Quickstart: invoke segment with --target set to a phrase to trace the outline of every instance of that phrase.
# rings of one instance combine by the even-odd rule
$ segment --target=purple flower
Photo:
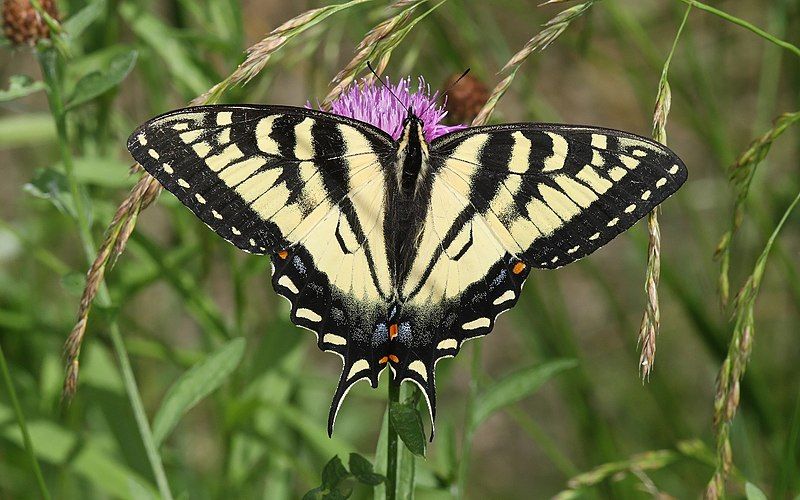
[[[463,125],[449,126],[440,123],[448,112],[436,102],[439,95],[438,90],[432,94],[430,87],[421,76],[418,81],[418,88],[415,93],[410,91],[410,77],[401,80],[395,85],[391,85],[388,76],[384,85],[376,81],[363,80],[361,85],[355,84],[347,88],[332,104],[330,111],[335,114],[359,120],[373,125],[388,133],[395,140],[399,138],[403,129],[403,121],[407,116],[409,106],[424,124],[423,131],[426,140],[430,142],[437,137],[467,127]]]

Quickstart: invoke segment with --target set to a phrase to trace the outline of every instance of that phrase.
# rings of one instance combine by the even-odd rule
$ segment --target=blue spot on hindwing
[[[496,287],[506,280],[507,272],[505,269],[501,269],[500,273],[494,279],[491,283],[490,288],[494,288]]]
[[[302,261],[299,256],[295,255],[292,260],[294,265],[294,266],[301,275],[305,276],[306,272],[306,267]]]
[[[372,345],[377,346],[385,342],[388,338],[388,331],[387,327],[385,323],[378,323],[375,328],[373,332],[372,341]]]
[[[411,331],[412,331],[410,323],[406,321],[399,324],[398,327],[398,331],[397,340],[401,343],[405,345],[410,345],[411,341]]]

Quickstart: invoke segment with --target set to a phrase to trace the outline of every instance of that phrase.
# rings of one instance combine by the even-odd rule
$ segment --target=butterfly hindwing
[[[335,395],[329,422],[330,431],[341,400],[354,382],[367,378],[374,387],[381,369],[375,351],[375,324],[385,323],[385,311],[391,287],[384,236],[386,157],[394,150],[390,136],[369,125],[330,114],[302,108],[275,106],[204,106],[180,110],[154,118],[133,133],[127,145],[138,162],[214,231],[243,250],[270,255],[273,262],[273,287],[291,302],[291,321],[316,333],[319,347],[342,357],[344,369]]]

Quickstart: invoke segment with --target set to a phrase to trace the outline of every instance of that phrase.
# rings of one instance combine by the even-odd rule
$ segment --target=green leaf
[[[124,389],[124,384],[115,360],[109,351],[99,345],[94,345],[88,344],[84,347],[85,351],[82,356],[80,373],[81,383],[103,391],[121,396],[125,394]]]
[[[97,71],[87,74],[78,81],[71,96],[67,101],[66,108],[68,110],[72,109],[93,99],[103,94],[120,84],[133,68],[135,65],[138,53],[134,50],[130,50],[115,57],[110,61],[106,70],[101,72]]]
[[[154,419],[153,426],[153,438],[157,446],[161,444],[185,414],[202,399],[218,388],[238,365],[242,358],[246,344],[244,338],[237,338],[230,341],[185,372],[169,389]]]
[[[338,456],[334,456],[325,466],[322,472],[322,488],[326,490],[333,490],[337,488],[342,481],[350,476],[349,472],[345,468]]]
[[[44,89],[46,88],[44,82],[40,81],[35,81],[25,75],[12,75],[9,79],[9,88],[5,90],[0,90],[0,102],[5,102],[24,97]]]
[[[416,408],[406,404],[393,402],[390,407],[389,416],[391,422],[401,439],[412,453],[418,456],[425,456],[425,436],[421,416],[419,412]]]
[[[324,500],[344,500],[350,497],[353,491],[351,490],[345,493],[338,489],[335,489],[323,495],[322,498]]]
[[[62,24],[63,29],[70,37],[75,38],[79,37],[91,24],[102,16],[106,9],[107,0],[96,0],[87,5],[71,16],[65,21]]]
[[[51,465],[65,473],[85,481],[109,498],[132,499],[129,488],[133,481],[142,489],[150,492],[151,496],[155,497],[154,487],[138,471],[130,469],[119,460],[119,454],[113,447],[107,438],[93,433],[77,434],[48,420],[36,419],[28,421],[28,427],[36,455],[39,460]],[[23,444],[23,439],[18,427],[14,421],[12,410],[0,402],[0,437],[4,442],[10,442],[21,448]]]
[[[747,481],[745,487],[745,491],[747,500],[767,500],[767,496],[755,485]]]
[[[113,157],[83,156],[73,158],[73,163],[74,173],[77,179],[83,184],[88,184],[98,186],[113,188],[128,187],[133,183],[134,179],[130,174],[130,161],[124,161]]]
[[[578,364],[575,360],[557,360],[520,370],[511,374],[496,382],[485,390],[477,399],[471,424],[473,428],[479,425],[495,412],[510,404],[516,403],[534,392],[553,376]]]
[[[53,204],[60,212],[71,217],[75,217],[74,201],[69,191],[65,175],[53,169],[37,169],[32,180],[23,186],[23,190],[35,197],[47,200]]]
[[[323,493],[324,489],[321,487],[317,487],[307,492],[302,498],[302,500],[316,500],[321,497],[322,492]]]
[[[350,453],[349,462],[350,473],[360,482],[367,485],[375,486],[384,482],[385,481],[385,477],[379,474],[374,473],[372,464],[369,460],[357,453]]]
[[[119,8],[119,12],[129,24],[132,31],[163,60],[165,70],[170,72],[176,82],[181,84],[183,88],[192,94],[200,95],[215,83],[207,77],[193,59],[188,46],[179,38],[179,32],[164,23],[157,17],[145,11],[133,2],[124,2]]]
[[[329,500],[336,500],[349,498],[353,490],[343,492],[340,488],[342,482],[352,476],[343,465],[337,454],[334,457],[330,459],[323,469],[322,474],[322,485],[309,491],[303,496],[303,500],[314,500],[318,499]]]

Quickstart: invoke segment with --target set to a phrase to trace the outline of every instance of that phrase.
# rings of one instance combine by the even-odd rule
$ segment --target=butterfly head
[[[427,141],[424,131],[425,123],[414,111],[413,106],[408,106],[407,110],[407,114],[402,123],[403,131],[400,140],[401,148],[410,146],[413,149],[417,149],[421,150],[421,154],[426,157],[428,152]]]
[[[418,138],[420,142],[427,143],[424,133],[425,122],[415,113],[413,107],[409,106],[407,109],[407,114],[402,123],[404,133],[402,136]]]
[[[405,119],[403,121],[403,126],[404,128],[410,125],[415,126],[422,128],[424,125],[423,121],[414,113],[413,107],[409,106],[407,110],[407,114]]]

